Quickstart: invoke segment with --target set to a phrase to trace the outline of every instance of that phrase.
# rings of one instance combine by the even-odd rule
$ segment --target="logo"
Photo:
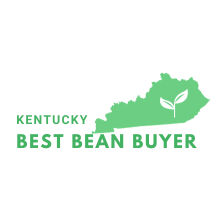
[[[164,125],[169,124],[184,123],[194,118],[209,101],[202,93],[199,89],[199,84],[192,78],[185,80],[179,80],[171,78],[169,74],[161,74],[161,80],[152,83],[152,86],[143,99],[138,95],[135,101],[130,100],[128,103],[121,102],[112,104],[111,111],[106,114],[106,120],[96,119],[96,128],[94,133],[100,133],[98,134],[84,134],[84,138],[79,134],[72,134],[72,136],[66,138],[72,139],[72,148],[80,148],[83,146],[86,148],[98,148],[102,147],[109,148],[115,148],[117,144],[119,148],[124,148],[124,137],[121,133],[119,138],[116,134],[106,135],[102,133],[114,132],[114,129],[137,127],[141,126]],[[140,134],[133,134],[133,148],[140,148],[145,145],[149,148],[155,148],[158,142],[162,140],[163,148],[168,148],[168,141],[173,138],[173,147],[176,148],[196,148],[195,142],[195,136],[192,134],[169,134],[165,135],[161,134],[147,134],[143,136]],[[22,116],[17,115],[17,123],[22,125],[27,124],[80,124],[85,125],[85,120],[87,119],[87,115],[80,115],[80,119],[77,115],[65,115],[61,116],[49,115],[30,115]],[[56,146],[57,148],[61,148],[61,142],[65,135],[63,134],[55,134],[51,135],[47,133],[41,136],[40,138],[38,134],[30,134],[30,138],[27,138],[25,134],[17,134],[17,148],[25,148],[29,145],[32,148],[49,148],[52,146],[51,139],[55,138]],[[37,139],[41,139],[39,144]]]

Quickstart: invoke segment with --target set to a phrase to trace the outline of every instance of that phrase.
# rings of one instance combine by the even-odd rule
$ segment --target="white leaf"
[[[174,102],[175,104],[184,102],[186,99],[188,95],[188,89],[178,95],[175,99]]]
[[[164,98],[160,98],[160,102],[163,107],[167,109],[174,109],[174,107],[172,103],[168,101],[163,99]]]

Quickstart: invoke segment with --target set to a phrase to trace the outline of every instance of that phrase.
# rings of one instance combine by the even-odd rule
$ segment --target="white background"
[[[1,98],[0,122],[1,134],[0,163],[0,220],[46,220],[50,219],[79,220],[119,220],[123,219],[154,220],[166,219],[171,220],[220,219],[220,170],[219,118],[220,28],[219,1],[55,1],[14,1],[2,0],[0,4],[0,80]],[[95,130],[95,118],[104,118],[114,102],[134,100],[138,94],[143,98],[153,82],[160,80],[160,73],[169,73],[173,78],[182,79],[194,78],[199,84],[199,88],[210,101],[194,119],[184,124],[126,129],[116,131],[125,135],[125,149],[71,149],[71,134],[76,133],[84,134]],[[195,135],[197,149],[173,149],[172,139],[164,150],[160,141],[155,149],[132,149],[132,133],[148,134],[191,133]],[[88,114],[86,125],[16,125],[16,115],[38,115],[65,115]],[[32,134],[65,134],[59,150],[54,144],[50,149],[17,149],[16,138],[17,133]]]

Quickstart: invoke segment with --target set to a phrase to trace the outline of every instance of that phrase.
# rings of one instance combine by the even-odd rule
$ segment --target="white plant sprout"
[[[188,89],[178,95],[177,96],[174,101],[174,104],[173,104],[169,101],[165,100],[162,98],[160,98],[160,102],[163,107],[167,109],[171,109],[174,110],[174,119],[175,117],[175,106],[176,104],[184,102],[188,96]]]

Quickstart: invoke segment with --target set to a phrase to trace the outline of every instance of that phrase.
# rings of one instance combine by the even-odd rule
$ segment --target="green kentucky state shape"
[[[129,101],[127,104],[123,102],[115,103],[111,108],[111,112],[106,114],[107,120],[97,119],[96,122],[96,130],[92,133],[97,133],[114,132],[114,128],[127,128],[141,126],[159,125],[168,124],[183,123],[193,118],[197,115],[201,108],[205,106],[209,101],[201,92],[198,88],[198,84],[192,77],[188,80],[182,80],[172,79],[169,74],[165,73],[166,74],[161,73],[161,79],[157,82],[153,82],[151,87],[145,98],[137,97],[135,101]]]

